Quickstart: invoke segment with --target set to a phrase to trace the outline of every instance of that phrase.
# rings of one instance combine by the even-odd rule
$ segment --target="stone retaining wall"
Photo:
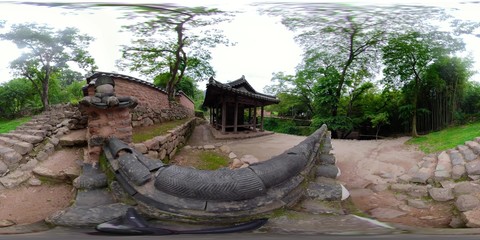
[[[168,133],[160,136],[157,136],[151,139],[147,140],[142,143],[138,143],[134,144],[134,149],[140,153],[144,154],[148,157],[154,159],[158,159],[162,161],[167,161],[173,158],[178,149],[184,145],[191,135],[196,125],[202,120],[197,118],[193,118],[185,123],[173,129],[168,131]]]

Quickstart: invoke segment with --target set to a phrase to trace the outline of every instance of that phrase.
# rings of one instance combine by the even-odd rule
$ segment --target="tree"
[[[49,83],[53,75],[69,68],[68,63],[73,62],[77,63],[81,69],[92,71],[96,68],[93,59],[86,50],[92,38],[86,35],[81,35],[77,29],[73,28],[66,28],[62,30],[55,30],[47,26],[32,23],[28,24],[17,24],[12,26],[9,32],[0,35],[1,39],[12,41],[19,49],[26,49],[21,56],[12,62],[10,67],[15,73],[18,76],[24,77],[30,81],[40,96],[43,109],[47,109],[49,105]]]
[[[18,113],[28,108],[30,111],[37,107],[34,91],[35,91],[26,79],[14,79],[0,85],[0,118],[11,118],[15,117]]]
[[[425,81],[424,77],[429,65],[439,58],[464,48],[464,44],[458,39],[453,38],[450,34],[443,32],[432,32],[428,34],[422,34],[418,32],[410,32],[408,33],[399,35],[398,37],[390,39],[387,45],[382,49],[383,53],[383,60],[385,65],[384,72],[385,78],[384,82],[408,89],[409,100],[411,120],[411,135],[414,137],[418,136],[417,129],[417,124],[418,102],[421,86]]]
[[[168,73],[168,80],[166,84],[166,89],[170,101],[174,100],[175,87],[187,76],[193,79],[204,79],[215,74],[209,62],[211,55],[209,49],[219,44],[228,44],[221,31],[212,29],[211,25],[227,20],[225,13],[218,10],[201,7],[191,8],[184,8],[162,5],[146,5],[138,7],[146,21],[123,27],[137,37],[132,42],[132,46],[123,46],[123,59],[117,64],[122,68],[127,67],[131,70],[153,77]]]

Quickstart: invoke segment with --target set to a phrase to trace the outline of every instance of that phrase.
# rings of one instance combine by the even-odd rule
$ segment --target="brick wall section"
[[[147,83],[141,80],[136,81],[119,77],[112,77],[115,82],[115,90],[116,96],[131,96],[137,98],[138,102],[138,106],[131,111],[131,119],[133,127],[144,126],[149,126],[157,123],[190,117],[194,117],[194,102],[183,93],[179,93],[176,99],[178,103],[169,103],[166,92],[151,86]],[[94,85],[89,85],[87,91],[89,96],[94,96]]]
[[[168,98],[166,93],[162,92],[157,89],[151,87],[140,83],[122,79],[118,78],[114,78],[115,84],[115,91],[117,96],[131,96],[137,98],[140,106],[145,106],[154,109],[162,109],[169,108]]]

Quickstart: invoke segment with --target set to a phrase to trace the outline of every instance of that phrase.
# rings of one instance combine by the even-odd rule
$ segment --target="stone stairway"
[[[471,141],[466,141],[464,145],[460,145],[453,149],[443,151],[437,154],[430,154],[424,157],[417,165],[413,167],[404,175],[400,176],[400,179],[405,182],[419,183],[422,184],[439,182],[447,180],[480,180],[480,136]]]
[[[70,130],[78,128],[78,124],[82,118],[81,114],[75,107],[62,105],[54,107],[50,110],[35,116],[28,122],[7,133],[0,134],[0,187],[12,188],[17,186],[28,180],[32,175],[32,171],[36,164],[45,160],[55,151],[55,147],[59,144],[59,138],[64,135],[70,132]]]

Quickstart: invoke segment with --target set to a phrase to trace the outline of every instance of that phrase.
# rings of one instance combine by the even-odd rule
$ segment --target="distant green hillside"
[[[454,148],[458,145],[461,145],[468,141],[474,140],[475,137],[480,137],[480,122],[478,122],[460,126],[450,127],[440,131],[431,133],[426,135],[411,139],[406,143],[411,144],[418,145],[419,149],[426,153],[432,153]]]

